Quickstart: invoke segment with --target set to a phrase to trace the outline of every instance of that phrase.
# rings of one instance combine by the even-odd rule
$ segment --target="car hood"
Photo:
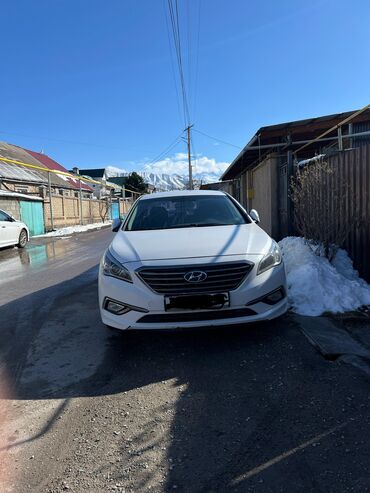
[[[118,231],[110,247],[112,254],[123,263],[129,262],[207,257],[215,257],[233,255],[260,255],[267,252],[271,244],[271,238],[258,226],[254,223],[249,224],[212,227],[198,227],[178,229],[142,231]]]

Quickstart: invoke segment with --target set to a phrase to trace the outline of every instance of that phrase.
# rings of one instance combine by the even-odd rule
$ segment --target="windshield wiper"
[[[225,223],[189,223],[187,224],[173,225],[166,228],[165,229],[185,228],[196,227],[203,227],[218,226],[231,225],[233,224]]]
[[[205,227],[224,226],[228,225],[230,226],[234,225],[234,226],[239,224],[223,223],[190,223],[188,224],[173,225],[166,227],[149,227],[136,229],[128,230],[129,231],[146,231],[161,230],[186,228],[195,227]]]

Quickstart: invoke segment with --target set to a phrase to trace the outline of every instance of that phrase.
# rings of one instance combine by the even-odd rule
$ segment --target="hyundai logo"
[[[187,272],[184,276],[184,278],[187,282],[196,283],[202,282],[206,280],[207,279],[207,275],[205,272],[201,271],[190,271],[192,272]]]

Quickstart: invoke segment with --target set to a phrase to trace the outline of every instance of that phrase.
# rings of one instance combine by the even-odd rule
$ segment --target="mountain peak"
[[[149,171],[137,171],[138,174],[148,183],[154,186],[157,191],[166,191],[181,190],[186,188],[188,183],[188,176],[175,173],[171,174],[163,173],[157,173]],[[219,175],[215,173],[208,173],[204,172],[202,173],[195,173],[193,177],[195,184],[199,186],[203,183],[210,183],[219,181]],[[124,176],[130,174],[126,170],[111,166],[106,167],[106,173],[108,177]]]

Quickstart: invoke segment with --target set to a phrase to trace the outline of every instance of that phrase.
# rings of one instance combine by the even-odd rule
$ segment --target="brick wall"
[[[25,183],[24,185],[23,183],[17,184],[10,182],[6,182],[6,187],[5,184],[3,188],[5,190],[6,190],[29,194],[40,196],[40,189],[39,185],[32,185]],[[0,188],[2,188],[1,185]]]
[[[52,205],[54,229],[81,224],[81,219],[80,202],[79,198],[75,198],[56,195],[52,195]],[[82,199],[82,209],[83,215],[82,220],[83,224],[89,224],[103,221],[102,220],[99,209],[100,202],[105,206],[105,202],[94,199]],[[44,203],[44,218],[46,231],[51,231],[50,205],[49,198],[46,196]],[[120,200],[120,213],[126,213],[131,206],[131,202]]]
[[[119,201],[120,205],[120,214],[121,216],[127,213],[131,207],[132,205],[132,199],[125,199]]]

